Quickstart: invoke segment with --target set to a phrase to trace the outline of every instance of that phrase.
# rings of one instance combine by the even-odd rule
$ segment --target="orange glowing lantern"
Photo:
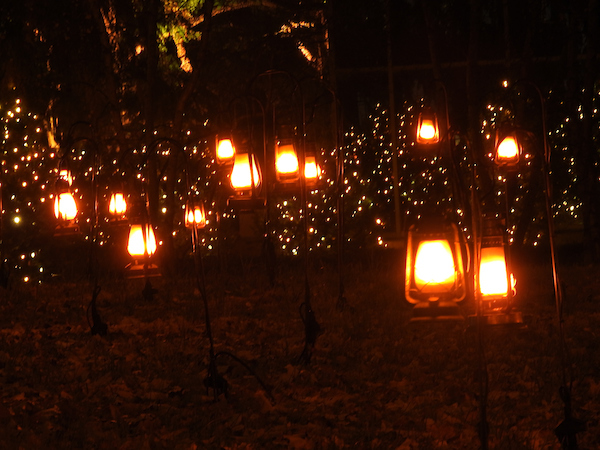
[[[217,163],[224,164],[232,161],[236,154],[236,151],[231,138],[221,138],[217,137],[216,154]]]
[[[70,186],[72,185],[73,179],[72,175],[70,171],[71,170],[65,169],[64,168],[59,170],[59,180],[65,181],[67,185]]]
[[[416,140],[417,144],[436,144],[440,142],[440,135],[437,117],[435,113],[429,109],[424,109],[419,115],[417,126]]]
[[[453,254],[448,241],[444,239],[438,240],[425,240],[420,242],[416,254],[414,264],[414,282],[418,291],[424,293],[435,293],[448,291],[456,284],[456,269]]]
[[[142,224],[132,224],[129,233],[127,250],[130,255],[135,258],[152,255],[156,252],[157,246],[154,232],[151,226],[146,224],[144,227]]]
[[[458,228],[455,224],[446,223],[439,220],[412,225],[409,229],[407,243],[405,277],[405,299],[414,305],[413,312],[414,320],[435,319],[463,319],[459,314],[457,303],[463,301],[466,295],[465,270],[463,262],[462,249]]]
[[[515,133],[505,134],[498,132],[496,138],[495,155],[494,159],[497,165],[509,167],[517,165],[519,161],[521,152],[521,145]]]
[[[205,227],[206,223],[206,216],[204,206],[202,203],[198,204],[194,204],[194,202],[189,201],[186,205],[185,218],[185,226],[188,228],[194,228],[200,229]]]
[[[488,299],[505,298],[508,296],[509,282],[504,249],[501,245],[494,247],[485,247],[481,249],[481,256],[479,274],[479,288],[483,299]]]
[[[514,323],[523,323],[522,313],[515,309],[513,302],[516,295],[516,281],[509,269],[504,244],[499,236],[484,236],[481,247],[478,283],[478,291],[480,298],[480,305],[485,322],[491,325]]]
[[[297,180],[299,176],[299,163],[298,156],[294,147],[291,143],[284,144],[279,142],[276,146],[275,163],[277,180],[280,182],[292,182]]]
[[[56,218],[60,220],[69,221],[74,220],[77,215],[78,211],[77,205],[72,193],[68,192],[59,193],[55,196],[54,209],[54,213]]]
[[[111,194],[109,202],[109,212],[112,216],[117,217],[123,217],[127,210],[127,202],[125,196],[122,192],[115,192]]]
[[[73,180],[71,172],[67,169],[59,169],[59,175],[55,187],[54,216],[62,222],[73,222],[78,213],[78,208],[73,194],[71,191],[71,187]]]
[[[259,168],[254,155],[250,155],[247,153],[237,153],[235,157],[234,163],[230,178],[231,184],[234,190],[238,191],[240,193],[258,188],[261,183],[261,176]],[[250,168],[250,161],[252,161],[252,171]]]
[[[307,155],[305,159],[305,168],[304,175],[307,183],[316,183],[321,177],[321,169],[316,160],[315,156]]]

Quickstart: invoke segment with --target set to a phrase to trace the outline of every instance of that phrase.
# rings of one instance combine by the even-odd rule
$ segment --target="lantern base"
[[[140,264],[136,262],[128,264],[125,268],[125,275],[127,279],[138,279],[143,278],[156,277],[161,276],[158,266],[154,264]]]
[[[507,313],[500,311],[496,312],[489,312],[482,314],[482,320],[485,325],[520,325],[524,323],[523,314],[519,311],[511,311]],[[474,326],[477,324],[478,316],[477,315],[473,315],[468,317],[469,326]]]
[[[69,236],[78,235],[80,234],[80,230],[78,224],[74,223],[71,224],[59,225],[55,228],[54,235],[55,236]]]
[[[127,225],[129,224],[129,222],[127,218],[123,216],[124,217],[113,217],[108,219],[106,223],[107,225],[111,227],[115,227]]]
[[[463,321],[464,317],[460,312],[459,306],[453,301],[429,301],[417,303],[413,308],[413,317],[410,322],[433,321]]]
[[[241,196],[237,197],[232,197],[227,200],[227,205],[236,211],[251,211],[265,208],[266,203],[264,198],[252,197],[250,196],[246,197]]]

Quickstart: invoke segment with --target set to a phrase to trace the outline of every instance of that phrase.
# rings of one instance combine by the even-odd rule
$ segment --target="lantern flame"
[[[305,170],[304,175],[307,180],[315,180],[321,178],[321,169],[319,165],[318,165],[314,156],[306,156],[305,161]]]
[[[297,155],[295,150],[292,144],[288,144],[284,145],[277,145],[276,168],[277,174],[284,175],[291,175],[298,174],[299,168],[299,164]]]
[[[73,178],[71,173],[70,170],[66,169],[60,169],[59,174],[59,179],[67,182],[69,186],[71,186],[73,181]]]
[[[511,136],[506,136],[498,146],[496,154],[497,158],[499,162],[512,161],[516,161],[519,156],[519,147],[515,137]]]
[[[479,279],[479,289],[483,297],[508,297],[509,279],[504,250],[502,247],[488,247],[481,250],[481,257]],[[514,290],[516,282],[512,274],[510,274],[510,288]]]
[[[78,212],[77,206],[75,200],[73,196],[70,192],[59,193],[55,198],[54,207],[54,213],[56,218],[69,221],[75,219]]]
[[[146,255],[150,256],[154,254],[157,248],[155,235],[151,226],[145,224],[145,233],[142,224],[133,224],[130,229],[127,249],[129,254],[133,257],[137,257]]]
[[[206,219],[204,210],[200,206],[196,206],[193,210],[191,209],[186,212],[185,223],[187,227],[191,227],[195,224],[197,228],[203,228],[206,224]]]
[[[444,291],[450,291],[456,282],[456,272],[454,259],[448,240],[431,240],[420,242],[417,250],[414,267],[414,278],[417,289],[424,293],[432,293]]]
[[[416,140],[418,144],[435,144],[440,141],[439,134],[439,128],[436,115],[431,111],[427,110],[419,114],[417,129]]]
[[[125,215],[127,208],[127,203],[123,193],[112,193],[109,203],[109,213],[113,215]]]
[[[432,120],[426,120],[428,119],[424,120],[419,130],[419,137],[424,140],[431,140],[435,137],[436,133],[434,125]]]
[[[235,147],[234,147],[231,139],[227,138],[218,140],[217,147],[217,162],[222,163],[226,162],[234,158],[235,154]]]
[[[254,182],[254,187],[258,187],[261,182],[260,174],[256,162],[254,158],[252,158],[252,177],[251,175],[249,159],[249,153],[242,153],[240,154],[236,154],[233,167],[230,178],[232,187],[236,190],[247,190],[252,188],[252,182]]]

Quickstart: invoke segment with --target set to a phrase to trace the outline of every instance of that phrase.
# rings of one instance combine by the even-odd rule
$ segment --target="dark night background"
[[[7,448],[181,449],[482,448],[511,449],[577,448],[558,441],[554,428],[566,418],[564,391],[573,395],[573,416],[586,422],[587,432],[576,427],[582,448],[599,448],[600,423],[598,361],[600,222],[599,194],[600,76],[598,52],[600,8],[597,0],[58,0],[50,2],[23,0],[0,2],[0,141],[2,151],[0,237],[0,433]],[[526,319],[522,326],[475,329],[470,321],[415,325],[404,292],[405,233],[414,221],[433,212],[456,220],[469,239],[477,212],[470,201],[481,205],[482,214],[505,218],[517,284],[516,304]],[[155,259],[162,274],[149,284],[127,278],[126,222],[114,227],[105,212],[111,188],[123,184],[130,200],[148,215],[161,243]],[[240,149],[253,149],[268,180],[269,208],[241,212],[229,203],[228,173],[214,161],[216,136],[233,135]],[[298,188],[276,184],[272,152],[276,139],[303,137],[323,168],[322,182],[306,192],[306,224],[301,219],[304,199]],[[80,206],[78,234],[58,236],[52,210],[59,169],[69,166]],[[543,189],[543,127],[550,151],[551,195],[564,306],[556,308]],[[444,139],[453,152],[424,152],[414,144],[417,112],[431,106],[449,126]],[[492,161],[495,131],[509,124],[525,137],[526,153],[513,172],[500,173]],[[202,198],[210,220],[199,236],[197,251],[203,255],[202,279],[182,214],[187,198]],[[309,302],[320,325],[308,362],[298,358],[310,337]],[[109,328],[107,335],[90,334],[92,302]],[[219,375],[229,384],[228,396],[214,388]],[[465,317],[476,313],[470,297],[461,306]],[[98,202],[97,225],[92,214],[95,197]],[[567,356],[557,352],[566,340]]]

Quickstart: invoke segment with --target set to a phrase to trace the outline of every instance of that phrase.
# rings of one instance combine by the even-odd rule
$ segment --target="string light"
[[[394,189],[398,189],[403,220],[409,221],[422,215],[431,198],[444,207],[454,211],[460,220],[465,214],[453,204],[447,161],[434,155],[423,156],[415,150],[410,131],[418,108],[407,102],[398,109],[397,124],[399,177],[394,186],[392,172],[393,150],[389,142],[389,111],[380,104],[376,104],[368,118],[366,130],[352,127],[345,131],[343,146],[345,173],[343,184],[346,240],[356,246],[385,245],[384,235],[394,227],[393,206]],[[57,165],[56,149],[49,146],[41,117],[29,111],[25,102],[15,96],[0,104],[0,140],[7,151],[1,165],[5,195],[4,214],[11,218],[4,233],[11,236],[35,236],[44,223],[43,215],[48,211],[47,200],[53,198],[53,182]],[[577,132],[575,125],[585,118],[597,117],[599,92],[595,90],[593,108],[588,112],[579,103],[573,111],[568,111],[558,92],[550,94],[549,101],[554,109],[562,111],[563,118],[549,127],[549,137],[553,152],[552,176],[557,185],[555,202],[557,223],[581,221],[583,202],[577,195],[578,160],[571,143]],[[337,220],[336,165],[336,149],[320,149],[316,156],[322,166],[322,184],[308,192],[309,248],[313,251],[335,248]],[[298,196],[280,193],[272,199],[271,232],[280,252],[292,256],[300,253],[302,234],[299,230],[300,204]],[[206,139],[185,146],[185,151],[204,168],[194,187],[196,193],[207,192],[222,183],[214,155]],[[20,272],[19,279],[38,282],[46,272],[42,267],[43,249],[31,248],[24,251],[22,243],[17,249],[8,249],[7,254],[13,269]],[[215,201],[206,210],[210,218],[203,232],[202,244],[209,253],[217,249],[218,226],[238,219],[232,210],[217,211]],[[513,113],[507,105],[491,102],[485,106],[479,130],[486,146],[493,145],[491,137],[497,124],[512,117]],[[168,190],[174,187],[174,197],[180,206],[187,195],[185,181],[179,177],[171,182],[167,171],[159,182],[159,211],[167,214]],[[523,170],[520,175],[511,212],[517,215],[529,206],[525,201],[532,171]],[[536,208],[527,242],[536,246],[543,238],[543,208]],[[118,172],[141,183],[146,182],[144,171],[140,169]],[[183,214],[176,215],[174,239],[187,239],[186,234],[177,231],[183,228]],[[167,144],[156,149],[162,166],[173,152]],[[108,173],[117,173],[117,158],[112,158],[101,169]],[[36,248],[33,238],[3,239],[5,243],[19,241]],[[142,146],[131,151],[132,158],[147,154],[148,147]],[[534,157],[531,152],[522,159],[525,168],[532,168]],[[83,162],[87,151],[83,147],[74,160]],[[596,123],[593,138],[595,143],[600,137],[600,130]],[[107,201],[108,191],[101,190],[101,201]],[[102,244],[110,239],[110,233],[102,233]],[[88,179],[94,169],[88,166],[86,170]],[[504,188],[495,193],[499,202]],[[458,157],[459,164],[466,164],[464,157]],[[491,161],[493,151],[485,151]],[[186,134],[192,140],[193,131]]]

